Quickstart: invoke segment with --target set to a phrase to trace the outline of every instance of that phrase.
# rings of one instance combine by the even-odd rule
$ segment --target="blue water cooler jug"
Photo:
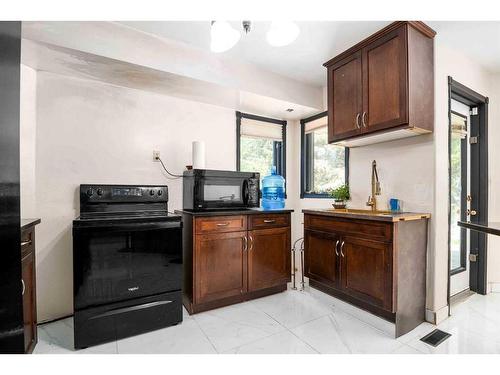
[[[262,209],[283,209],[285,206],[285,179],[281,176],[276,173],[276,168],[274,165],[271,170],[271,174],[263,178],[262,183]]]

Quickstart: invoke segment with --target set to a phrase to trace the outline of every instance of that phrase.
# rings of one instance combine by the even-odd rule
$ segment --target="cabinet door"
[[[249,231],[248,268],[248,290],[253,291],[284,284],[290,281],[291,269],[290,227],[282,227],[284,228],[262,229]]]
[[[350,237],[342,238],[340,250],[342,262],[341,265],[341,284],[344,292],[363,301],[390,311],[392,311],[392,244],[388,243]]]
[[[238,295],[247,291],[247,275],[246,275],[247,263],[246,251],[247,235],[247,231],[241,231],[239,232],[223,233],[200,235],[196,235],[195,244],[195,303],[202,303]]]
[[[362,123],[364,132],[370,132],[398,126],[408,123],[408,102],[407,93],[408,89],[407,68],[407,47],[404,26],[378,39],[363,49],[363,110]]]
[[[36,339],[36,311],[34,285],[34,257],[32,251],[22,259],[22,282],[23,304],[24,337],[25,352],[28,352],[32,350],[32,345]]]
[[[361,51],[358,51],[328,68],[328,133],[329,143],[351,137],[360,133],[362,108],[362,66]]]
[[[305,276],[313,280],[331,287],[337,287],[339,274],[338,259],[340,241],[340,237],[335,234],[305,230],[304,241],[304,246]]]

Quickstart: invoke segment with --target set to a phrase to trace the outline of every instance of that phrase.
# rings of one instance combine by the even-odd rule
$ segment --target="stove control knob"
[[[154,189],[151,189],[149,193],[150,193],[150,194],[152,197],[155,193]]]
[[[158,196],[161,196],[163,192],[162,192],[161,188],[159,191],[158,189]]]
[[[93,196],[94,192],[92,188],[89,188],[86,192],[87,196],[89,197]]]
[[[97,191],[98,196],[102,196],[103,194],[103,190],[100,188],[98,188]]]

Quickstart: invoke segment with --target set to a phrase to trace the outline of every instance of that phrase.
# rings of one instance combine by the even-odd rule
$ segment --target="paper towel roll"
[[[205,169],[205,143],[202,141],[193,141],[192,144],[192,161],[193,169]]]

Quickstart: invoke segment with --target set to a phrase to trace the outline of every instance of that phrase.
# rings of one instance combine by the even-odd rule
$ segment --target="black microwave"
[[[260,174],[252,172],[243,172],[197,169],[184,171],[183,176],[183,209],[196,211],[215,210],[253,208],[260,206]]]

